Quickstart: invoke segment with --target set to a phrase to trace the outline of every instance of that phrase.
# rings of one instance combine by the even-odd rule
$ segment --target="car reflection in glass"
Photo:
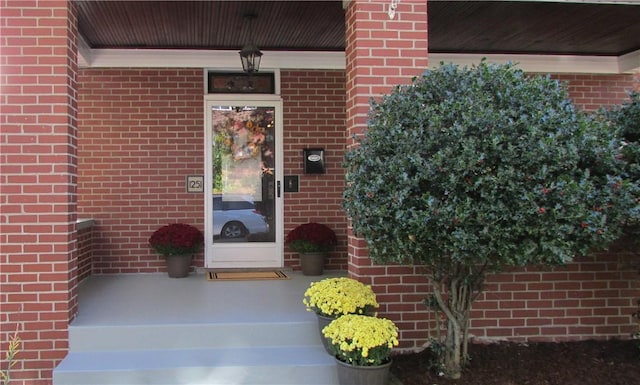
[[[233,200],[223,199],[222,195],[214,195],[213,200],[213,225],[214,239],[219,239],[228,240],[245,238],[252,234],[267,233],[269,230],[265,216],[262,215],[252,200],[241,197],[234,197]]]

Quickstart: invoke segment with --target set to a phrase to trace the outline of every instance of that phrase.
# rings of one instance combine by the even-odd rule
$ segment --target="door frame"
[[[283,104],[282,99],[279,95],[261,94],[208,94],[204,96],[205,124],[204,153],[205,157],[204,166],[205,173],[204,206],[205,239],[204,256],[204,262],[205,268],[280,268],[284,266],[284,195],[281,188],[284,170],[283,123]],[[275,212],[275,242],[249,242],[213,243],[213,172],[212,168],[213,158],[211,115],[211,107],[216,105],[225,106],[273,106],[275,110],[275,133],[276,137],[275,150],[276,154],[274,182]],[[219,256],[222,252],[227,256]]]

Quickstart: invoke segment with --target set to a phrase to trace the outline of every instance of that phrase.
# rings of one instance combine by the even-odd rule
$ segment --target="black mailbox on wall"
[[[304,174],[325,174],[324,149],[320,148],[313,148],[311,149],[303,149],[304,165]]]

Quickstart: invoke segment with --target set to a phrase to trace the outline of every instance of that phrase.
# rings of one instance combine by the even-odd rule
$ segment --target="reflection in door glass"
[[[213,162],[213,224],[214,242],[275,242],[275,149],[275,124],[273,107],[217,106],[212,108]]]

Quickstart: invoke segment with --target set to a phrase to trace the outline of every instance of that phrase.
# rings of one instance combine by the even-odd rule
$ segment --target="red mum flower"
[[[286,237],[285,242],[292,251],[301,252],[325,252],[331,250],[337,243],[337,238],[335,232],[327,226],[319,223],[307,223],[298,226],[289,232]]]
[[[195,227],[187,224],[179,223],[174,223],[162,227],[155,231],[149,239],[149,243],[154,250],[163,256],[180,255],[192,255],[198,252],[201,248],[204,241],[204,237],[201,231]]]

